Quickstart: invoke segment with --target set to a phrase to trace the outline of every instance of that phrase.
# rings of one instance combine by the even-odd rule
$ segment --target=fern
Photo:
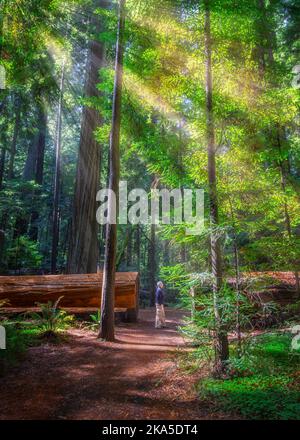
[[[38,302],[37,305],[41,310],[40,312],[31,312],[28,314],[31,319],[35,321],[35,325],[41,329],[45,333],[51,334],[55,334],[61,331],[66,329],[71,326],[74,320],[74,316],[68,315],[66,311],[59,309],[58,306],[63,296],[62,296],[54,303],[50,302],[43,304]]]

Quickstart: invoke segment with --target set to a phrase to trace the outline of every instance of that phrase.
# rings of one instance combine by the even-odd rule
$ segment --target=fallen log
[[[66,309],[71,308],[83,308],[88,309],[99,308],[101,303],[102,273],[97,274],[61,275],[27,276],[0,276],[0,300],[8,300],[9,304],[5,304],[5,308],[30,308],[36,306],[37,303],[55,302],[59,297],[63,296],[59,306]],[[125,273],[116,273],[115,306],[118,309],[126,309],[128,320],[133,321],[137,320],[139,297],[139,278],[138,273],[134,272]]]

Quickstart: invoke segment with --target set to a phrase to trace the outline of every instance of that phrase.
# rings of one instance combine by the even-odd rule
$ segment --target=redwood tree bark
[[[21,106],[20,99],[18,95],[16,95],[15,98],[14,102],[15,112],[15,122],[13,136],[11,146],[9,163],[8,172],[8,179],[12,179],[14,176],[14,164],[16,152],[16,148],[19,131],[20,127],[21,115]]]
[[[112,127],[110,141],[110,170],[109,189],[115,193],[118,207],[119,191],[120,159],[119,147],[120,141],[121,111],[122,97],[123,62],[124,44],[125,12],[125,0],[120,0],[119,5],[119,15],[118,32],[116,50],[115,75],[113,107]],[[99,333],[99,337],[108,341],[114,341],[114,308],[115,286],[116,259],[117,241],[117,224],[108,223],[106,231],[106,245],[104,266],[102,292],[101,313],[101,317]],[[108,208],[108,218],[110,218],[114,208],[110,202]]]
[[[59,240],[59,201],[60,197],[61,181],[61,146],[62,124],[62,116],[63,94],[64,82],[65,68],[65,64],[63,63],[62,67],[60,85],[60,92],[59,97],[57,118],[55,148],[56,153],[55,164],[54,189],[53,209],[52,228],[52,238],[51,261],[51,273],[54,274],[56,273],[57,265],[57,251]]]
[[[37,98],[38,103],[36,132],[32,141],[29,147],[23,172],[23,181],[30,181],[34,180],[37,184],[42,185],[43,181],[44,163],[44,159],[46,142],[47,118],[46,106],[42,101],[41,96]],[[14,231],[14,238],[28,233],[28,227],[30,222],[29,235],[32,240],[37,240],[38,234],[38,222],[39,214],[36,208],[36,202],[38,202],[39,191],[32,192],[27,190],[23,190],[21,195],[25,198],[32,199],[32,203],[33,209],[31,214],[21,215],[23,214],[18,215],[16,219]]]
[[[43,103],[40,103],[38,111],[38,133],[37,138],[36,149],[34,153],[35,160],[34,167],[34,179],[37,184],[41,186],[43,184],[44,168],[44,160],[46,144],[47,120],[47,114],[45,106]],[[38,238],[39,225],[38,224],[39,216],[39,212],[37,209],[33,209],[31,216],[30,221],[29,235],[31,239],[36,241]],[[40,193],[40,189],[34,192],[33,199],[34,206],[38,205],[37,204]]]
[[[222,286],[222,257],[220,243],[217,230],[219,223],[216,170],[216,156],[215,131],[213,109],[213,91],[212,68],[212,45],[210,15],[210,0],[205,0],[205,43],[206,65],[206,131],[208,155],[208,174],[210,209],[211,239],[211,260],[212,272],[214,280],[213,287],[214,312],[215,316],[215,372],[218,374],[222,373],[225,369],[229,355],[228,340],[227,334],[222,324],[219,309],[219,292]]]
[[[97,207],[96,200],[96,196],[100,183],[100,169],[101,149],[100,144],[96,141],[94,132],[102,123],[102,119],[97,110],[86,104],[83,110],[80,141],[78,157],[71,229],[67,263],[67,273],[95,273],[97,270],[97,264],[99,252],[98,235],[98,225],[96,221],[96,213]],[[88,98],[101,96],[97,86],[100,81],[99,76],[99,69],[104,66],[105,50],[104,43],[97,41],[95,36],[90,42],[86,76],[85,95]],[[99,16],[94,15],[91,24],[94,34],[102,31]],[[110,2],[107,0],[97,0],[93,2],[95,7],[108,8]]]

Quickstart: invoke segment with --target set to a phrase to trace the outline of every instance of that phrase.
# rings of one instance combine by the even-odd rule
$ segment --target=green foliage
[[[41,329],[44,334],[47,335],[55,334],[66,329],[71,326],[74,321],[74,316],[66,314],[67,312],[58,308],[59,303],[63,297],[60,297],[54,304],[50,301],[45,304],[38,303],[37,306],[40,307],[41,311],[40,313],[36,312],[29,313],[30,318],[34,321],[34,325]]]
[[[93,330],[98,330],[100,321],[101,321],[101,310],[97,310],[99,311],[95,314],[90,315],[90,318],[92,322],[92,325],[90,326],[92,329]]]
[[[263,335],[249,339],[248,346],[242,358],[233,357],[231,361],[231,371],[232,377],[226,380],[206,379],[200,382],[198,387],[200,396],[214,402],[220,409],[240,414],[249,419],[282,419],[286,420],[295,419],[300,420],[300,386],[298,372],[298,368],[300,357],[300,352],[291,351],[292,336],[290,334],[274,333]]]
[[[42,256],[39,251],[39,246],[37,242],[31,240],[25,236],[20,236],[12,241],[11,246],[8,247],[6,255],[7,259],[7,263],[8,267],[23,268],[29,267],[33,269],[39,268],[42,260]]]
[[[182,300],[185,307],[191,311],[191,317],[186,318],[185,322],[180,328],[182,333],[196,348],[195,356],[200,366],[212,361],[214,352],[214,344],[216,328],[213,296],[211,290],[211,285],[206,284],[206,287],[198,288],[195,295],[187,294],[183,295]],[[227,286],[224,286],[219,294],[218,308],[220,316],[220,321],[223,331],[230,332],[236,335],[237,323],[237,313],[239,313],[239,320],[242,331],[252,328],[252,320],[257,311],[246,295],[241,295],[237,296],[236,292]],[[242,339],[243,344],[245,339]]]
[[[97,313],[97,314],[90,315],[91,320],[95,323],[98,323],[98,325],[101,319],[101,313],[100,309]]]
[[[180,328],[181,333],[194,348],[195,350],[192,356],[199,365],[212,365],[214,354],[214,344],[216,333],[215,310],[214,298],[212,292],[213,279],[210,273],[188,273],[183,265],[177,265],[172,267],[162,267],[161,276],[170,288],[176,288],[179,292],[180,297],[179,306],[187,310],[188,314]],[[218,307],[221,329],[237,339],[238,335],[238,323],[241,335],[238,349],[236,353],[231,351],[236,366],[241,362],[244,366],[244,361],[240,359],[247,352],[250,335],[253,330],[264,329],[269,327],[282,325],[283,320],[293,316],[289,306],[286,310],[272,301],[263,303],[255,293],[263,290],[274,281],[264,277],[251,277],[244,280],[241,286],[241,292],[237,292],[232,286],[225,284],[219,292],[218,299]],[[228,364],[228,373],[231,374],[232,365]],[[249,293],[244,294],[244,290]]]
[[[40,335],[40,329],[28,325],[28,323],[20,323],[17,321],[0,321],[6,330],[6,350],[0,350],[0,376],[6,373],[8,369],[16,365],[23,357],[28,347],[38,344],[39,342],[38,336]]]

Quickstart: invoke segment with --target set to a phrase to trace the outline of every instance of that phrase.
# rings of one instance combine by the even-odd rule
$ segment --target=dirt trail
[[[199,402],[192,388],[192,378],[184,375],[176,370],[172,353],[180,347],[184,349],[184,341],[175,329],[183,315],[180,311],[167,310],[168,328],[163,330],[153,329],[154,310],[140,311],[140,322],[136,324],[122,324],[117,327],[117,344],[105,343],[97,340],[94,333],[84,330],[70,330],[68,342],[60,345],[47,344],[42,346],[30,348],[25,360],[0,380],[0,419],[92,419],[96,420],[139,419],[201,419],[224,418],[211,413],[211,409]]]

